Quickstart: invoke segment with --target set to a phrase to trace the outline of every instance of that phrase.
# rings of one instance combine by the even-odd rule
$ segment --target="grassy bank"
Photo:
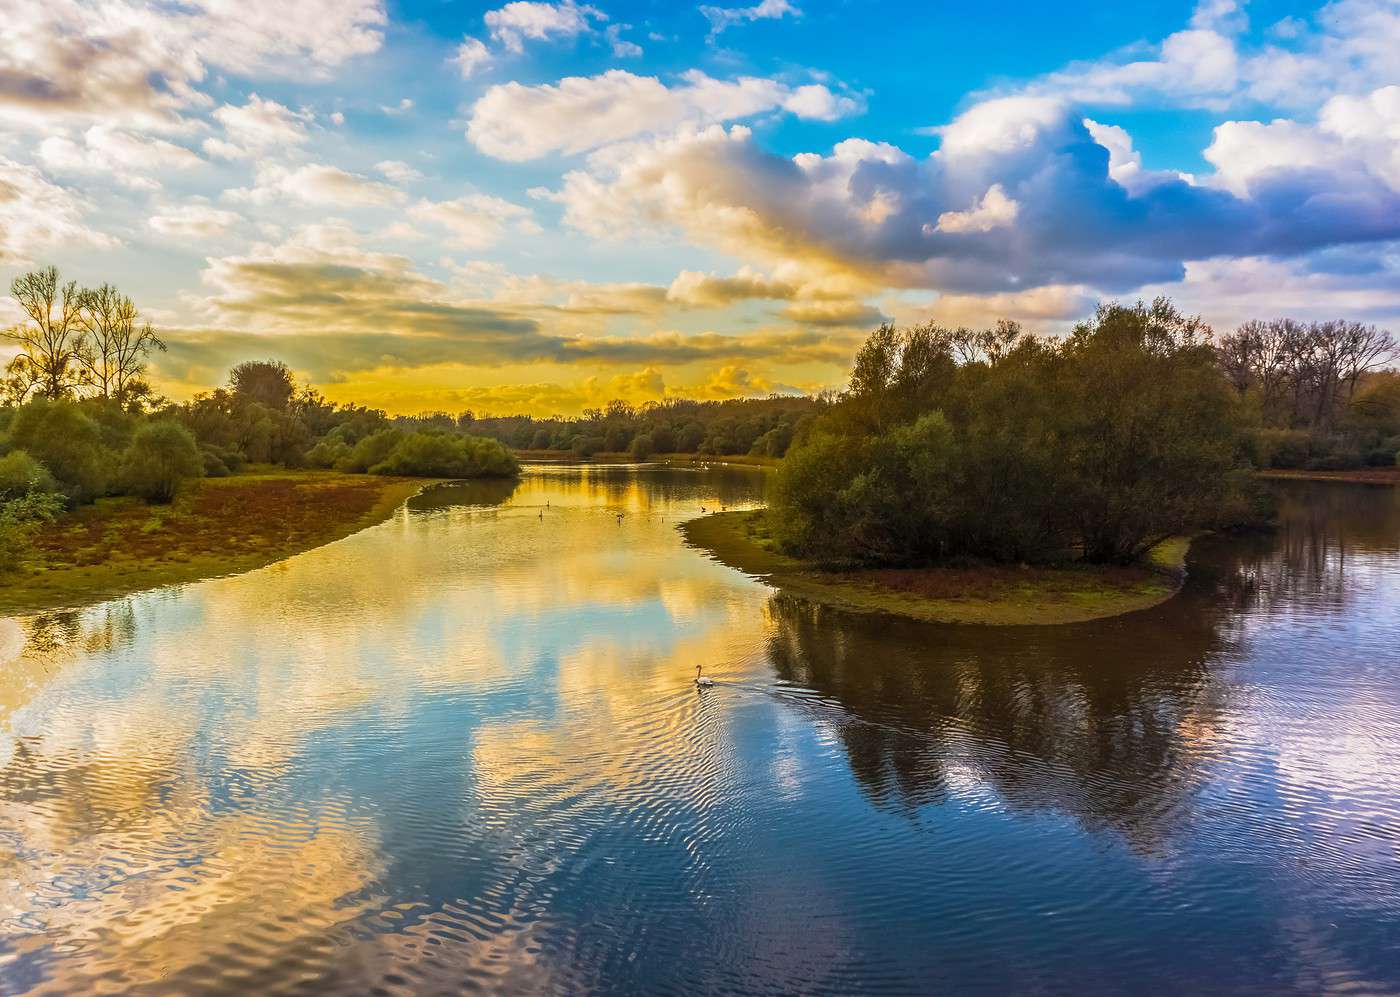
[[[83,605],[149,588],[251,570],[344,537],[389,517],[407,498],[431,482],[424,479],[341,474],[335,471],[277,471],[195,481],[168,506],[150,505],[132,498],[110,498],[73,510],[42,530],[30,559],[18,570],[0,575],[0,616]]]
[[[763,511],[713,514],[681,524],[686,540],[721,562],[785,590],[822,603],[856,611],[885,612],[933,622],[993,625],[1039,625],[1081,622],[1145,609],[1169,599],[1180,587],[1189,540],[1183,538],[1167,541],[1152,552],[1149,564],[1130,567],[1075,566],[1060,568],[985,566],[966,568],[828,570],[778,553],[767,534]]]
[[[665,453],[655,454],[641,460],[631,454],[618,452],[599,452],[584,461],[601,464],[624,463],[663,463],[683,465],[712,465],[716,464],[767,467],[775,467],[780,462],[778,458],[750,455],[723,455],[680,453]],[[512,451],[518,459],[524,461],[579,462],[578,458],[570,451],[517,449]]]
[[[1278,469],[1257,472],[1259,477],[1278,480],[1300,480],[1389,485],[1400,485],[1400,467],[1374,467],[1347,470],[1329,471],[1288,470]]]

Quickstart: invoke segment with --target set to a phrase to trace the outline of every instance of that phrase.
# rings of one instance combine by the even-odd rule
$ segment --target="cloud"
[[[287,198],[314,205],[359,205],[363,206],[386,205],[401,201],[404,195],[395,187],[330,165],[312,163],[293,169],[271,163],[257,168],[254,187],[227,190],[224,196],[233,201],[265,204],[278,199]]]
[[[791,300],[798,291],[794,284],[772,279],[748,268],[743,268],[735,276],[727,277],[686,270],[680,272],[666,291],[666,299],[671,302],[691,307],[724,308],[738,301],[750,299],[766,299]]]
[[[985,101],[939,130],[942,145],[934,155],[919,161],[891,146],[858,141],[841,142],[829,155],[776,156],[759,148],[748,128],[715,126],[629,146],[625,156],[600,156],[566,175],[558,196],[568,224],[601,238],[627,237],[639,231],[676,230],[756,264],[849,274],[873,284],[977,294],[1008,292],[1049,285],[1089,285],[1111,293],[1181,277],[1185,261],[1236,255],[1290,255],[1332,245],[1400,237],[1400,192],[1388,179],[1394,144],[1384,138],[1393,106],[1389,91],[1337,106],[1322,117],[1332,156],[1300,156],[1297,130],[1290,125],[1273,143],[1229,141],[1235,129],[1223,125],[1209,154],[1219,176],[1195,184],[1174,174],[1125,185],[1114,178],[1114,151],[1103,146],[1069,104],[1051,98],[1018,96]],[[1260,125],[1245,130],[1252,137],[1274,128]],[[1120,142],[1118,174],[1126,168]]]
[[[317,77],[353,57],[378,49],[386,16],[380,0],[319,0],[315,3],[290,4],[277,0],[190,0],[175,7],[160,0],[50,0],[44,3],[21,3],[6,11],[6,44],[0,48],[0,116],[31,127],[50,128],[56,120],[101,123],[121,127],[156,129],[179,128],[184,112],[210,103],[199,89],[211,67],[247,75],[263,72],[292,77]]]
[[[91,208],[85,201],[70,191],[47,180],[37,169],[0,156],[0,264],[15,266],[33,266],[41,255],[65,246],[82,245],[110,249],[117,245],[117,240],[88,226],[85,219]]]
[[[1364,96],[1337,96],[1323,105],[1315,125],[1282,118],[1268,123],[1253,121],[1228,121],[1216,127],[1212,144],[1203,155],[1217,169],[1216,179],[1221,185],[1242,197],[1276,179],[1285,184],[1302,173],[1332,175],[1333,196],[1344,197],[1349,186],[1352,196],[1365,196],[1367,191],[1384,201],[1386,192],[1400,191],[1400,86],[1386,86]],[[1339,181],[1347,176],[1354,180],[1350,186]]]
[[[235,213],[199,203],[190,203],[182,205],[169,207],[151,216],[147,222],[148,228],[160,235],[181,238],[205,238],[221,234],[230,226],[240,220],[240,216]]]
[[[417,181],[423,179],[423,174],[408,164],[398,160],[384,160],[375,164],[374,170],[391,181],[397,183],[405,183]]]
[[[591,32],[591,20],[606,20],[606,16],[596,8],[588,5],[578,5],[568,0],[562,3],[531,2],[527,0],[518,0],[486,13],[484,19],[491,37],[509,51],[517,54],[523,51],[525,40],[567,39]]]
[[[186,170],[202,165],[204,161],[197,155],[184,147],[150,136],[140,136],[108,126],[95,125],[83,132],[79,141],[56,135],[43,140],[38,147],[39,158],[55,173],[100,174],[126,186],[150,189],[160,186],[149,174],[173,170]]]
[[[816,84],[795,88],[771,79],[744,77],[722,82],[696,70],[685,73],[678,85],[668,86],[655,77],[643,77],[621,70],[611,70],[595,77],[568,77],[555,84],[528,85],[512,82],[491,87],[473,106],[466,135],[480,151],[500,159],[522,161],[555,153],[574,154],[632,138],[669,132],[683,126],[735,120],[783,109],[800,117],[828,120],[860,111],[860,102]]]
[[[468,37],[464,39],[459,45],[454,56],[451,61],[457,67],[462,79],[468,79],[492,63],[492,57],[485,44],[478,39]]]
[[[801,11],[788,0],[762,0],[753,6],[728,8],[706,5],[699,6],[699,12],[710,22],[710,37],[713,38],[728,28],[737,25],[763,19],[779,19],[788,15],[800,17]]]
[[[213,138],[205,140],[204,147],[207,153],[225,158],[244,158],[257,151],[302,144],[308,139],[307,126],[314,118],[309,111],[294,111],[275,101],[263,99],[253,92],[242,106],[225,104],[213,112],[213,117],[224,129],[228,140]]]
[[[604,33],[607,41],[615,58],[640,58],[644,53],[643,49],[637,44],[621,37],[621,32],[630,29],[632,25],[622,24],[609,24]]]
[[[1358,93],[1394,82],[1394,54],[1400,47],[1400,11],[1393,0],[1337,0],[1322,7],[1311,24],[1291,18],[1272,32],[1273,41],[1260,44],[1243,36],[1247,23],[1242,4],[1231,0],[1201,0],[1187,27],[1152,46],[1135,46],[1104,59],[1075,63],[1026,83],[1017,89],[1027,95],[1056,97],[1087,105],[1114,106],[1147,104],[1222,109],[1248,102],[1312,109],[1337,93]]]
[[[450,244],[456,248],[479,249],[493,245],[510,229],[529,234],[538,231],[529,209],[500,198],[482,194],[472,194],[454,200],[437,202],[424,199],[410,207],[408,214],[415,219],[437,225],[450,233]]]
[[[1012,225],[1016,219],[1019,209],[1018,203],[1007,196],[1000,184],[993,184],[975,205],[965,211],[947,211],[940,214],[934,230],[950,233],[981,233]]]

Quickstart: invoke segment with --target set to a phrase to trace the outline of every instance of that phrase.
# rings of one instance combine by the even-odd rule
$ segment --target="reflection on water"
[[[825,610],[768,589],[682,546],[674,525],[708,507],[759,502],[764,476],[748,469],[534,467],[521,481],[446,486],[423,494],[382,527],[248,575],[139,596],[78,612],[0,622],[0,993],[456,992],[469,988],[564,992],[1141,991],[1400,991],[1400,496],[1388,489],[1289,485],[1278,534],[1202,541],[1183,595],[1151,612],[1074,627],[1009,629],[939,627]],[[697,662],[721,683],[701,693],[690,682]]]

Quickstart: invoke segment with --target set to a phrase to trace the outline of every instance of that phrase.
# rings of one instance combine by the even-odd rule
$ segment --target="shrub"
[[[75,501],[90,501],[105,492],[111,472],[97,424],[73,402],[36,399],[21,407],[14,417],[10,432],[10,443],[44,465],[68,497]]]
[[[370,474],[459,478],[514,476],[519,470],[519,464],[511,453],[498,441],[479,437],[433,432],[416,432],[401,439],[383,461],[370,468]]]
[[[347,456],[334,465],[337,470],[355,473],[364,473],[387,459],[390,454],[404,437],[404,433],[394,429],[386,429],[371,434],[358,441]]]
[[[0,501],[20,498],[33,492],[52,494],[58,491],[58,485],[45,467],[24,451],[16,450],[0,458]]]
[[[308,466],[323,468],[331,468],[350,458],[353,448],[340,436],[335,433],[331,433],[324,437],[307,452],[305,459]]]
[[[652,436],[644,433],[633,438],[629,450],[630,455],[637,460],[646,460],[650,458],[655,450]]]
[[[21,496],[0,501],[0,574],[18,567],[31,548],[34,535],[42,523],[53,519],[62,508],[62,500],[58,495],[35,490]]]
[[[168,420],[149,422],[136,431],[124,457],[121,478],[124,490],[153,502],[165,503],[172,500],[180,487],[186,480],[200,476],[204,469],[204,461],[192,434],[179,424]]]

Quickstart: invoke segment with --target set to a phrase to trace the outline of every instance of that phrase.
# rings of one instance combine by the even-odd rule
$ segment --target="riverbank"
[[[626,452],[599,452],[582,462],[601,464],[634,463],[661,463],[686,466],[733,465],[775,468],[780,462],[780,458],[752,455],[725,455],[682,453],[668,453],[654,454],[642,460]],[[515,449],[511,451],[520,461],[575,463],[581,460],[570,451]]]
[[[146,589],[253,570],[334,541],[385,520],[411,496],[434,481],[427,479],[344,474],[330,471],[278,471],[195,481],[168,506],[150,505],[133,498],[109,498],[67,513],[42,531],[26,564],[15,572],[0,575],[0,617],[89,604]]]
[[[1400,485],[1400,467],[1375,467],[1334,471],[1316,471],[1275,469],[1259,471],[1257,475],[1261,478],[1279,480],[1299,480],[1388,485]]]
[[[1184,562],[1191,541],[1177,537],[1152,550],[1148,564],[1129,567],[1074,566],[1059,568],[992,566],[956,568],[829,570],[779,553],[767,534],[763,510],[713,514],[685,522],[679,527],[687,542],[727,565],[787,591],[821,603],[855,611],[890,613],[930,622],[990,625],[1044,625],[1083,622],[1146,609],[1166,601],[1178,591],[1185,576]]]

